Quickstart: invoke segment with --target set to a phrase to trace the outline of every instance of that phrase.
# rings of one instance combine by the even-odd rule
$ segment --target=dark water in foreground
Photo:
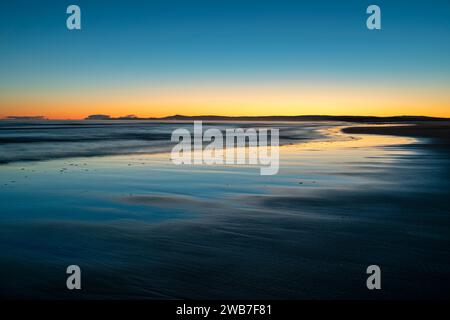
[[[83,126],[44,129],[41,125],[26,129],[0,126],[0,145],[2,164],[0,168],[0,296],[4,298],[241,298],[310,299],[379,298],[450,298],[450,240],[449,155],[447,151],[428,148],[425,141],[391,137],[363,136],[325,136],[322,130],[338,124],[282,124],[282,140],[294,143],[280,148],[281,166],[277,176],[260,176],[258,168],[247,166],[174,166],[168,153],[153,152],[157,146],[159,151],[170,150],[167,140],[172,129],[181,125],[142,124],[138,125],[108,126],[100,123],[94,129]],[[66,289],[66,266],[78,264],[82,270],[82,291],[73,293]],[[382,271],[382,291],[373,292],[366,289],[366,266],[378,264]]]

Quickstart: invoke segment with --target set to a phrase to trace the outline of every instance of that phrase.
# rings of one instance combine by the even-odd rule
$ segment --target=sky
[[[400,0],[378,1],[350,0],[345,1],[321,0],[308,1],[266,0],[151,0],[144,1],[56,0],[27,1],[0,1],[0,117],[15,116],[43,116],[54,119],[80,119],[92,114],[123,116],[133,114],[144,117],[158,117],[176,114],[193,115],[302,115],[306,114],[351,115],[421,115],[450,117],[450,0]],[[369,30],[366,26],[366,9],[371,3],[381,7],[382,30]],[[76,3],[81,9],[81,30],[68,30],[66,26],[66,7]]]

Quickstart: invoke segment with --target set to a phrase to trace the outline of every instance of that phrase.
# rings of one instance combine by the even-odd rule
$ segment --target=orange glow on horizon
[[[179,114],[191,116],[202,115],[236,116],[313,115],[349,115],[370,116],[419,115],[442,117],[450,117],[450,94],[441,90],[404,90],[363,88],[353,89],[342,87],[305,86],[284,86],[280,87],[266,86],[219,88],[209,87],[112,89],[83,92],[82,96],[69,93],[32,93],[20,96],[13,93],[1,95],[0,102],[0,118],[11,116],[44,116],[50,119],[82,119],[92,114],[102,114],[118,117],[132,114],[141,117],[161,117]]]

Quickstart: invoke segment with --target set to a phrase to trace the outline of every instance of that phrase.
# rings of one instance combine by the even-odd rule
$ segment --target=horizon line
[[[347,115],[349,114],[339,115],[313,114],[297,115],[265,115],[259,116],[243,115],[237,116],[215,115],[185,115],[177,114],[160,117],[143,117],[132,115],[113,117],[109,115],[101,114],[94,114],[81,118],[49,118],[45,116],[6,116],[0,119],[1,120],[7,120],[50,121],[69,121],[112,120],[173,120],[178,118],[187,119],[205,119],[209,118],[222,119],[257,119],[284,118],[288,119],[303,118],[333,118],[337,119],[350,118],[357,118],[362,119],[366,118],[375,119],[393,119],[391,118],[409,119],[413,118],[427,120],[450,120],[450,117],[442,117],[419,115],[407,115],[403,114],[386,116],[364,115]]]

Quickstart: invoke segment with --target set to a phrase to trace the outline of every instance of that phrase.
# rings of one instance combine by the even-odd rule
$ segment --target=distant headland
[[[291,121],[335,121],[361,123],[403,123],[426,122],[435,122],[450,121],[450,118],[422,116],[409,116],[405,115],[399,116],[356,116],[344,115],[340,116],[328,115],[308,115],[286,116],[230,116],[208,115],[191,116],[183,115],[175,115],[163,117],[141,117],[134,115],[130,115],[115,117],[105,114],[92,114],[81,120],[94,121],[111,121],[124,120],[151,121],[192,121],[196,120],[209,121]],[[7,116],[1,120],[22,121],[35,121],[68,120],[75,121],[75,119],[50,119],[45,116]]]
[[[428,121],[450,121],[450,118],[419,116],[390,116],[386,117],[370,116],[341,116],[319,115],[280,116],[228,116],[206,115],[196,116],[176,115],[164,117],[139,117],[135,115],[131,115],[120,117],[112,117],[108,115],[98,114],[85,117],[85,120],[144,120],[167,121],[190,121],[194,120],[213,121],[341,121],[350,122],[373,123],[390,123]]]
[[[49,120],[44,116],[9,116],[4,119],[8,120]]]

